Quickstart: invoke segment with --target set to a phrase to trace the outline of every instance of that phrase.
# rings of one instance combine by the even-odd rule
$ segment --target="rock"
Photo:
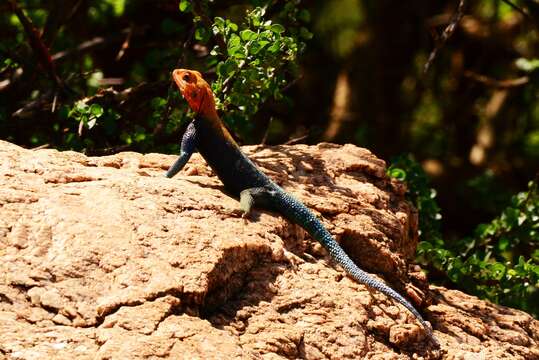
[[[408,358],[487,359],[539,359],[539,322],[523,312],[492,304],[453,290],[428,285],[417,266],[410,265],[417,243],[417,214],[404,199],[403,186],[385,177],[385,163],[366,150],[350,145],[254,147],[244,148],[265,172],[315,211],[353,259],[365,269],[377,274],[410,299],[433,325],[442,348],[438,350],[426,341],[421,327],[403,307],[351,280],[331,262],[323,248],[309,238],[301,228],[272,213],[257,211],[249,222],[239,215],[237,201],[224,193],[221,184],[197,154],[173,180],[163,177],[175,155],[125,153],[104,157],[87,157],[79,153],[50,150],[30,151],[0,140],[0,354],[10,359],[126,359],[161,357],[199,359],[213,358],[402,359]]]

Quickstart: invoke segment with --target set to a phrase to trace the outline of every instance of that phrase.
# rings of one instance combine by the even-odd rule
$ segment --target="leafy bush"
[[[458,287],[468,292],[501,304],[518,307],[539,317],[539,193],[537,181],[530,181],[527,190],[519,193],[512,197],[511,202],[500,215],[488,223],[478,225],[473,235],[450,243],[443,240],[440,230],[442,217],[435,199],[437,194],[429,185],[429,181],[421,166],[410,157],[402,156],[394,160],[388,171],[388,175],[403,181],[408,185],[408,199],[418,208],[420,221],[420,242],[417,253],[418,260],[428,269],[440,272]]]
[[[230,20],[215,16],[211,24],[203,24],[199,17],[195,16],[198,25],[195,36],[198,41],[209,46],[211,42],[210,34],[223,42],[214,46],[207,59],[207,69],[214,69],[217,76],[212,85],[218,109],[222,110],[223,120],[237,133],[241,134],[244,138],[249,137],[249,131],[252,127],[251,118],[268,99],[283,100],[284,96],[283,91],[297,75],[296,57],[305,47],[303,40],[310,39],[313,35],[302,25],[310,19],[308,11],[297,8],[295,1],[288,1],[274,18],[283,20],[285,26],[270,19],[267,15],[266,6],[254,8],[246,12],[242,23],[238,25]],[[196,5],[184,0],[180,2],[180,10],[194,12]]]
[[[0,18],[0,25],[5,25],[16,37],[0,41],[0,76],[17,79],[16,70],[23,68],[23,77],[38,74],[37,81],[19,81],[25,86],[18,95],[24,99],[25,108],[14,113],[19,131],[10,133],[9,140],[34,146],[47,143],[62,149],[72,149],[97,154],[125,150],[175,152],[183,129],[189,118],[185,102],[179,100],[178,89],[170,85],[170,71],[177,67],[199,69],[211,83],[224,120],[235,134],[250,143],[255,126],[252,116],[268,101],[276,101],[288,106],[292,103],[282,92],[298,77],[297,57],[305,48],[304,41],[312,36],[305,26],[311,15],[299,6],[299,1],[272,2],[255,0],[246,0],[235,5],[234,10],[223,13],[217,2],[181,0],[175,12],[155,13],[140,24],[129,15],[151,11],[141,2],[120,3],[108,1],[84,4],[78,16],[85,18],[85,33],[100,34],[105,23],[112,26],[110,36],[96,38],[77,48],[81,33],[65,32],[60,28],[46,28],[38,45],[51,53],[39,57],[27,38],[29,32],[22,24],[27,21],[40,30],[55,19],[62,19],[63,13],[58,9],[48,9],[48,2],[19,2],[20,11]],[[116,45],[116,57],[100,58],[99,53],[85,50],[94,41],[115,44],[120,39],[125,43]],[[0,130],[11,129],[8,113],[2,111],[14,102],[0,98]],[[23,118],[41,117],[40,127],[20,127]],[[137,40],[131,40],[132,53],[124,56],[124,48],[135,35]],[[17,49],[29,59],[22,56],[3,57]],[[155,42],[157,46],[148,50],[146,44]],[[71,61],[70,54],[79,56],[78,61]],[[55,51],[61,60],[53,60]],[[145,52],[139,53],[141,45]]]

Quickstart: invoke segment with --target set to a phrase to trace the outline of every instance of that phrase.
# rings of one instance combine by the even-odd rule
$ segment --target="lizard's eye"
[[[190,80],[190,76],[187,72],[186,74],[184,74],[182,78],[184,80],[182,81],[189,82]]]

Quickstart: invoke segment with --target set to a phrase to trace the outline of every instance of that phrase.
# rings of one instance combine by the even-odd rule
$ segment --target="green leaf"
[[[202,42],[207,42],[209,39],[210,35],[206,28],[202,27],[197,27],[194,35],[195,39]]]
[[[245,41],[249,41],[257,38],[257,33],[256,33],[251,30],[248,29],[241,31],[240,34],[241,39]]]
[[[249,48],[249,53],[253,55],[255,55],[259,53],[266,45],[270,43],[271,42],[264,40],[260,40],[262,41],[254,42]]]
[[[136,134],[134,140],[136,142],[140,142],[146,139],[146,134],[144,132],[140,132]]]
[[[281,48],[281,42],[277,40],[268,48],[268,51],[272,53],[277,53]]]
[[[302,9],[298,14],[298,19],[304,22],[310,22],[311,18],[310,12],[308,10],[304,9]]]
[[[239,31],[238,30],[238,26],[235,23],[231,22],[227,22],[228,24],[228,28],[235,32]]]
[[[234,34],[232,34],[228,42],[228,46],[229,48],[234,47],[239,47],[241,44],[241,39],[238,35]]]
[[[226,22],[223,18],[219,17],[215,17],[214,20],[214,22],[211,28],[212,28],[212,31],[215,35],[220,34],[226,36],[228,32],[226,26]]]
[[[494,263],[489,265],[489,269],[491,273],[491,276],[496,280],[501,280],[504,276],[506,271],[506,267],[502,264],[498,262]]]
[[[150,104],[152,109],[157,110],[161,109],[166,105],[167,101],[165,98],[161,97],[155,97],[151,100]]]
[[[224,29],[225,27],[225,20],[223,18],[219,17],[215,17],[214,20],[214,24],[221,29]]]
[[[521,70],[526,72],[530,72],[534,71],[539,68],[539,59],[531,59],[531,60],[523,58],[518,58],[515,62],[516,67]]]
[[[270,30],[275,33],[280,34],[284,32],[285,32],[285,28],[282,25],[278,24],[274,24],[270,26]]]
[[[517,209],[513,208],[508,208],[503,212],[502,217],[502,221],[505,221],[507,227],[512,228],[518,225],[518,220],[520,213],[521,212]]]
[[[90,113],[96,118],[98,118],[103,115],[104,111],[102,107],[98,104],[95,104],[95,103],[91,105],[89,109]]]
[[[308,40],[312,39],[313,35],[307,28],[303,27],[301,27],[300,30],[300,37],[301,37],[306,40]]]
[[[390,168],[388,172],[389,172],[388,175],[393,178],[403,181],[407,180],[406,179],[406,173],[403,169],[399,168]]]
[[[216,72],[219,76],[223,78],[227,78],[234,72],[237,67],[237,64],[235,60],[230,58],[223,62],[222,62],[217,65]]]
[[[509,247],[510,241],[508,237],[501,237],[498,242],[498,248],[500,251],[504,251]]]
[[[273,40],[274,38],[274,33],[270,30],[264,30],[266,31],[262,31],[259,35],[259,38],[266,40]]]
[[[190,1],[188,0],[180,0],[179,5],[179,10],[182,12],[189,12],[192,10],[192,6]]]

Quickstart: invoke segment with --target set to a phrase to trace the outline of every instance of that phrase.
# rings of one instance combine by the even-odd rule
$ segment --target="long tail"
[[[342,248],[333,238],[314,213],[299,201],[278,187],[277,194],[273,197],[279,200],[274,203],[278,211],[291,221],[303,227],[310,235],[324,246],[334,260],[345,269],[346,272],[358,282],[378,291],[392,298],[401,304],[413,314],[422,325],[436,344],[439,344],[433,334],[431,327],[422,317],[413,305],[397,292],[385,284],[374,278],[369,274],[359,268],[350,258]]]

